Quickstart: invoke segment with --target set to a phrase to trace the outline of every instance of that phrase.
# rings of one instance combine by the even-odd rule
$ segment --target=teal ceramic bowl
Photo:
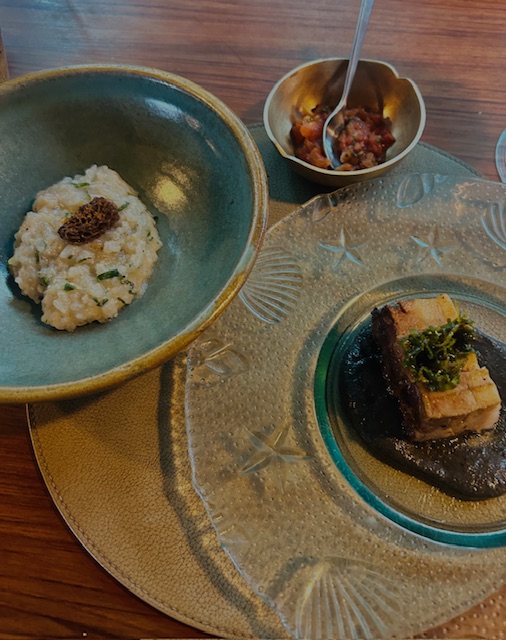
[[[254,141],[241,121],[213,95],[186,79],[157,70],[126,66],[95,65],[63,68],[29,75],[0,84],[0,356],[0,402],[28,402],[84,395],[113,386],[167,360],[179,352],[219,315],[242,286],[256,257],[265,229],[268,199],[265,170]],[[40,309],[21,294],[7,268],[16,233],[37,192],[68,176],[79,174],[93,164],[104,164],[116,170],[135,189],[156,219],[163,246],[146,292],[107,324],[92,323],[67,334],[42,323]]]

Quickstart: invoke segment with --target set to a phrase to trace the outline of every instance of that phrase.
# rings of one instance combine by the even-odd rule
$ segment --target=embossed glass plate
[[[221,317],[191,348],[187,365],[186,414],[194,481],[224,547],[248,583],[277,611],[289,632],[298,638],[394,638],[420,632],[460,613],[505,582],[506,576],[506,496],[475,502],[460,500],[375,458],[348,429],[331,397],[334,355],[357,327],[362,327],[374,307],[407,297],[448,292],[488,335],[506,343],[506,188],[496,183],[429,174],[412,174],[353,186],[313,199],[271,229],[255,267],[241,293]]]

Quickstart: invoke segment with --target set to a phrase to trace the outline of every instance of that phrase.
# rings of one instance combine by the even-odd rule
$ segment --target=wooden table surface
[[[264,100],[275,81],[294,66],[318,57],[349,55],[359,0],[103,0],[0,0],[0,27],[12,77],[46,68],[93,62],[131,63],[155,67],[185,76],[207,88],[230,106],[247,124],[260,122]],[[63,522],[50,499],[40,475],[31,448],[24,406],[0,404],[0,638],[150,638],[205,637],[202,633],[165,616],[128,592],[90,557]],[[498,180],[494,162],[495,143],[506,122],[506,2],[502,0],[377,0],[362,55],[391,62],[402,75],[415,79],[425,99],[428,118],[423,140],[463,159],[488,179]],[[506,588],[463,616],[419,637],[463,637],[506,638]]]

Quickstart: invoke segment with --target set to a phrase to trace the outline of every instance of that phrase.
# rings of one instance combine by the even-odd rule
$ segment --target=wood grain
[[[276,80],[294,66],[315,58],[349,54],[358,10],[358,0],[101,0],[0,0],[0,26],[12,77],[49,67],[96,62],[132,63],[160,68],[193,79],[223,100],[248,124],[261,121],[264,100]],[[0,405],[0,638],[73,638],[206,637],[202,633],[171,619],[136,598],[102,570],[73,537],[48,496],[33,455],[23,405]],[[463,159],[488,179],[498,180],[494,164],[495,141],[506,124],[504,66],[506,55],[506,3],[502,0],[483,0],[478,3],[459,0],[383,0],[376,2],[362,56],[388,61],[417,83],[426,101],[427,124],[423,140]],[[504,614],[505,589],[461,617],[421,637],[463,637],[506,638]]]
[[[9,79],[9,71],[7,57],[5,49],[2,38],[1,31],[0,32],[0,83],[8,79]]]

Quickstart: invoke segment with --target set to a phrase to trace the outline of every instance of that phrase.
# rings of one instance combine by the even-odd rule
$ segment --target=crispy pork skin
[[[405,353],[400,340],[408,335],[411,330],[422,332],[430,326],[438,327],[458,317],[458,312],[448,295],[443,294],[436,297],[407,300],[375,310],[372,314],[372,329],[373,337],[381,352],[383,372],[390,393],[398,400],[403,420],[403,427],[407,438],[415,442],[457,436],[468,431],[477,432],[493,428],[499,419],[501,400],[496,386],[485,367],[480,367],[475,352],[470,352],[467,356],[456,387],[443,391],[432,391],[424,383],[414,381],[411,373],[404,364]]]

